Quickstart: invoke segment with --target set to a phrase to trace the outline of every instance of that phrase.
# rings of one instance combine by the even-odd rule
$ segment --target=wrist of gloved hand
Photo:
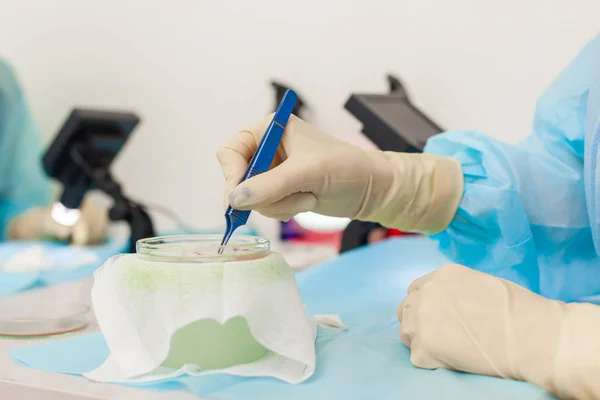
[[[504,317],[507,335],[506,351],[510,369],[509,378],[526,381],[537,385],[552,393],[556,393],[556,377],[557,355],[562,329],[567,317],[567,306],[564,302],[548,299],[530,292],[518,286],[519,296],[514,295],[509,291],[508,311]]]
[[[418,154],[372,151],[367,153],[370,159],[371,177],[365,186],[363,202],[355,218],[366,221],[377,222],[386,227],[398,229],[405,232],[416,232],[430,234],[438,233],[449,225],[455,214],[463,195],[464,179],[460,163],[453,158],[424,154]]]
[[[563,399],[600,399],[600,347],[600,307],[587,303],[567,303],[541,298],[535,308],[535,315],[532,311],[522,317],[529,324],[513,323],[515,327],[522,327],[514,332],[521,343],[517,350],[515,363],[518,367],[519,375],[515,377],[535,384]],[[529,304],[523,302],[523,308],[534,310]]]
[[[589,303],[571,303],[566,305],[567,313],[560,334],[560,338],[555,360],[553,379],[547,389],[561,398],[568,399],[600,399],[600,335],[600,307]]]

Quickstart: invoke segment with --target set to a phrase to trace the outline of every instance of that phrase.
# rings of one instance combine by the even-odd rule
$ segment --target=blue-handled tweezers
[[[258,146],[240,183],[257,175],[268,171],[272,163],[284,132],[287,123],[297,101],[297,94],[291,90],[287,90],[282,99],[276,111],[274,116]],[[235,230],[239,227],[246,224],[250,214],[250,210],[243,211],[234,209],[229,205],[225,213],[226,225],[226,230],[221,244],[220,253],[222,253],[224,247],[228,242]]]

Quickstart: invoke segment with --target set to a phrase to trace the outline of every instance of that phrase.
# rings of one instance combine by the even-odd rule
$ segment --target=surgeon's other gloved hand
[[[8,228],[8,238],[14,240],[35,240],[54,239],[66,241],[70,240],[72,244],[81,246],[99,244],[105,240],[108,223],[107,211],[96,206],[90,201],[86,199],[82,204],[80,217],[76,224],[72,226],[68,226],[62,225],[53,220],[51,216],[51,207],[36,208],[29,210],[15,218],[10,224]]]
[[[271,117],[252,127],[238,133],[218,150],[218,156],[226,181],[226,202],[236,209],[245,210],[256,210],[265,216],[286,220],[301,212],[311,211],[325,215],[380,223],[385,226],[408,232],[436,233],[446,228],[454,216],[462,195],[463,179],[460,163],[451,158],[420,154],[411,154],[364,150],[357,148],[323,132],[293,115],[288,123],[271,170],[239,184],[248,164],[270,121]]]
[[[458,265],[447,265],[411,283],[407,296],[398,309],[398,317],[401,323],[400,336],[403,343],[411,348],[411,360],[414,365],[428,369],[444,368],[467,372],[527,381],[538,385],[562,398],[585,399],[599,399],[600,393],[600,307],[585,303],[569,304],[544,298],[508,281]]]

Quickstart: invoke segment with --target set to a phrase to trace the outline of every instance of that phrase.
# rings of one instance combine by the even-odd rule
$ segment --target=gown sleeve
[[[600,78],[600,34],[588,44],[537,101],[533,131],[525,140],[517,144],[508,144],[475,131],[451,131],[434,137],[428,141],[424,152],[453,157],[462,165],[464,177],[464,193],[455,217],[447,229],[433,238],[438,239],[442,252],[457,262],[515,282],[545,296],[569,301],[600,293],[600,270],[589,219],[584,180],[584,150],[586,119],[598,117],[599,110],[593,115],[588,115],[588,101],[591,89]]]

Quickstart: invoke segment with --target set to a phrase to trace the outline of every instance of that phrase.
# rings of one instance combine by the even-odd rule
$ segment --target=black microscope
[[[71,113],[43,158],[43,166],[48,176],[56,179],[63,184],[63,191],[59,201],[53,206],[60,208],[65,215],[79,209],[87,192],[94,189],[102,191],[111,197],[114,203],[109,212],[109,218],[114,221],[127,221],[131,232],[129,247],[129,253],[135,253],[136,241],[140,239],[155,236],[153,223],[144,206],[128,198],[123,192],[120,184],[114,180],[110,172],[110,166],[139,121],[139,117],[131,113],[105,111],[75,108]]]

